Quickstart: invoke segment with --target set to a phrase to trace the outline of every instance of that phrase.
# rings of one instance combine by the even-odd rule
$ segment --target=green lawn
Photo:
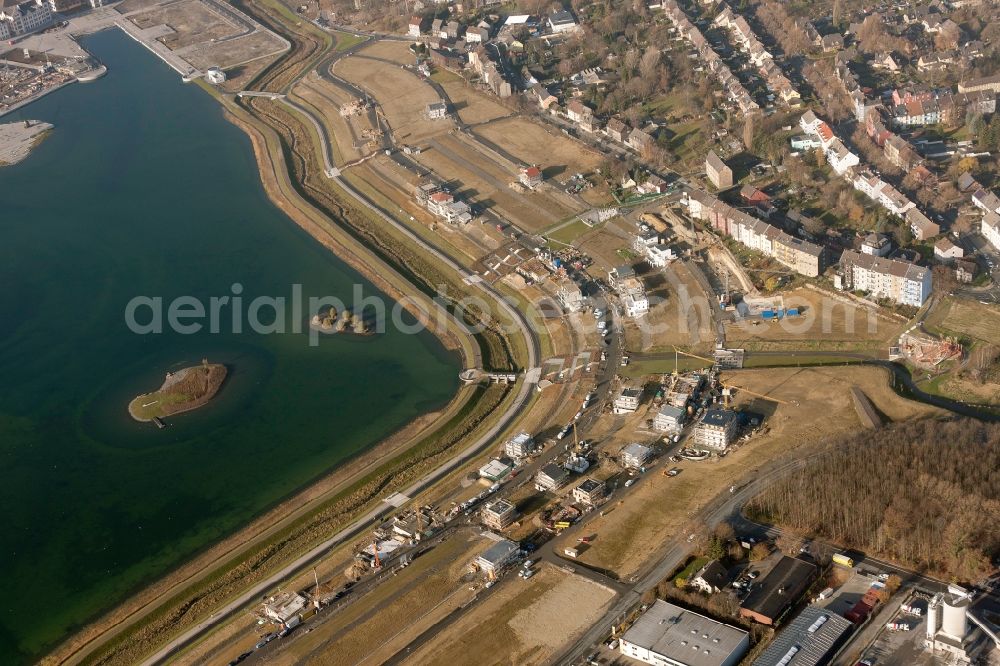
[[[578,220],[562,227],[551,233],[545,234],[547,238],[562,244],[571,245],[579,237],[591,230],[592,228],[582,221]]]
[[[334,31],[334,36],[336,41],[334,50],[339,52],[348,49],[364,40],[364,38],[354,34],[337,31]]]
[[[710,561],[708,557],[699,557],[691,559],[682,571],[681,571],[674,577],[675,585],[680,580],[685,582],[691,578],[698,570]]]

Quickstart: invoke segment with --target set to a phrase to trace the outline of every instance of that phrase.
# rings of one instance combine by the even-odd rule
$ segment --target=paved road
[[[283,581],[310,568],[315,562],[370,528],[375,521],[386,518],[396,511],[396,507],[381,503],[346,528],[334,535],[220,608],[209,618],[203,620],[168,643],[144,661],[144,665],[162,663],[180,650],[196,641],[224,620],[228,619],[256,600],[265,592],[277,586]],[[525,410],[534,390],[534,383],[526,379],[520,382],[517,395],[507,410],[489,430],[454,458],[400,492],[409,497],[416,496],[457,468],[467,463],[494,444],[499,434],[515,424]],[[362,205],[368,207],[447,268],[454,270],[463,278],[469,277],[469,273],[437,248],[421,238],[369,201],[339,177],[334,177],[338,184]],[[475,282],[474,286],[495,302],[515,322],[524,338],[528,356],[527,370],[538,367],[540,352],[538,336],[522,313],[514,307],[487,282]],[[288,104],[311,120],[317,128],[323,147],[328,169],[332,168],[332,158],[324,127],[309,112],[286,99],[284,103]]]

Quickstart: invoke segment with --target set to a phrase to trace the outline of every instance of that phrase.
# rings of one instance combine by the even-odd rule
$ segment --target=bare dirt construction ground
[[[453,121],[446,119],[431,120],[425,116],[428,103],[440,101],[439,97],[430,85],[418,76],[397,66],[358,55],[353,55],[337,62],[335,74],[365,89],[378,100],[397,139],[402,143],[417,144],[429,137],[442,133],[454,127]]]
[[[304,663],[326,666],[352,666],[363,661],[374,664],[382,663],[447,614],[473,597],[474,593],[463,579],[468,571],[469,563],[490,543],[470,532],[454,535],[428,553],[418,558],[398,575],[347,606],[325,621],[317,622],[323,614],[311,621],[312,631],[289,642],[268,655],[267,663],[285,665]]]
[[[487,122],[512,115],[512,111],[498,103],[489,96],[470,85],[461,77],[446,70],[438,70],[432,74],[432,78],[443,87],[451,102],[453,109],[464,123],[471,125]]]
[[[246,36],[223,42],[203,44],[203,46],[186,51],[184,57],[191,65],[199,69],[205,69],[215,66],[225,69],[263,57],[279,53],[284,48],[284,44],[271,34],[258,31]]]
[[[612,590],[544,563],[527,583],[511,576],[501,582],[487,600],[477,606],[447,628],[430,643],[413,653],[406,663],[455,666],[491,664],[513,664],[524,665],[549,663],[559,646],[573,640],[599,618],[602,611],[614,596]]]
[[[542,192],[531,192],[519,193],[508,185],[517,179],[516,173],[492,160],[490,156],[476,148],[475,144],[448,133],[438,135],[428,142],[429,149],[414,158],[419,162],[436,173],[440,178],[451,181],[462,198],[483,204],[527,231],[533,231],[552,224],[574,212]]]
[[[617,221],[613,221],[603,225],[599,225],[589,229],[580,234],[572,244],[592,258],[596,264],[591,271],[606,274],[611,268],[630,262],[617,251],[623,248],[630,249],[630,240],[616,227]]]
[[[342,116],[339,111],[340,107],[352,101],[350,96],[335,85],[323,79],[314,72],[308,75],[293,89],[293,93],[306,101],[320,112],[322,121],[336,144],[334,150],[337,163],[342,164],[356,160],[374,149],[364,148],[362,135],[364,131],[371,128],[367,113],[356,114],[348,117]]]
[[[124,0],[115,6],[115,11],[123,15],[150,7],[156,7],[162,4],[163,0]]]
[[[409,49],[411,43],[391,40],[373,42],[367,46],[360,52],[364,55],[390,60],[405,65],[413,65],[416,61],[416,55]]]
[[[536,164],[540,166],[546,179],[558,176],[564,177],[576,173],[588,173],[598,166],[601,160],[601,156],[587,147],[560,134],[555,129],[547,128],[524,118],[513,117],[475,128],[476,133],[501,146],[508,152],[526,164]]]
[[[200,43],[214,41],[239,34],[242,30],[228,21],[198,0],[190,0],[179,3],[164,5],[152,10],[130,17],[131,22],[144,29],[164,23],[173,29],[174,33],[159,39],[164,45],[173,50]]]
[[[895,421],[941,414],[941,410],[897,397],[888,385],[888,372],[880,368],[836,367],[747,370],[724,373],[723,379],[728,383],[790,402],[797,399],[801,404],[780,404],[737,391],[736,405],[763,415],[765,431],[722,459],[680,463],[681,473],[674,478],[662,476],[660,465],[639,479],[621,503],[614,498],[603,516],[594,516],[587,526],[597,537],[587,550],[581,550],[580,559],[586,563],[614,570],[623,580],[637,572],[651,554],[666,541],[692,528],[692,516],[727,486],[763,464],[786,456],[790,450],[835,434],[858,430],[862,427],[851,400],[849,387],[858,385],[882,413]],[[556,550],[573,544],[555,541]],[[606,416],[601,419],[612,421],[620,417]]]
[[[946,298],[934,308],[924,324],[929,330],[937,330],[942,333],[962,337],[969,337],[996,345],[1000,345],[1000,308],[965,299]]]
[[[783,295],[785,308],[799,308],[801,313],[799,317],[786,318],[779,322],[764,322],[757,320],[756,326],[748,320],[726,323],[726,339],[728,344],[754,350],[780,350],[784,347],[793,346],[797,349],[808,348],[812,346],[825,349],[864,346],[868,343],[887,343],[897,337],[904,324],[895,320],[841,298],[812,289],[800,288]]]

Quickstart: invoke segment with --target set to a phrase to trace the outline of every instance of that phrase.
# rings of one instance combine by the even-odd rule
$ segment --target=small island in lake
[[[219,390],[227,374],[227,367],[222,364],[211,364],[204,360],[201,365],[188,367],[174,372],[168,373],[161,387],[155,392],[139,395],[131,401],[128,408],[131,416],[135,419],[142,422],[156,421],[161,418],[196,409],[208,403]]]
[[[374,333],[361,316],[357,316],[348,309],[338,314],[335,308],[331,307],[323,313],[318,313],[311,318],[310,325],[313,329],[326,333],[336,333],[351,332],[357,335],[370,335]]]

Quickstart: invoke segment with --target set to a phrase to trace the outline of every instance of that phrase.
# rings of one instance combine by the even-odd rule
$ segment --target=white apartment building
[[[52,11],[48,3],[41,0],[29,0],[19,3],[2,3],[0,9],[0,38],[8,39],[12,37],[29,34],[48,27],[53,23]]]
[[[1000,250],[1000,214],[993,212],[989,212],[982,218],[981,229],[982,234],[986,239],[995,249]]]
[[[693,433],[695,444],[719,450],[725,450],[735,437],[738,425],[738,416],[736,412],[726,409],[712,409],[706,412],[702,420],[695,428]]]
[[[536,445],[532,436],[526,432],[521,432],[506,441],[504,446],[505,454],[512,458],[518,459],[526,457],[530,455],[535,451]]]
[[[842,288],[867,292],[874,298],[885,298],[901,304],[920,307],[931,294],[932,276],[928,268],[902,261],[860,253],[852,250],[846,250],[841,257],[842,281]]]

